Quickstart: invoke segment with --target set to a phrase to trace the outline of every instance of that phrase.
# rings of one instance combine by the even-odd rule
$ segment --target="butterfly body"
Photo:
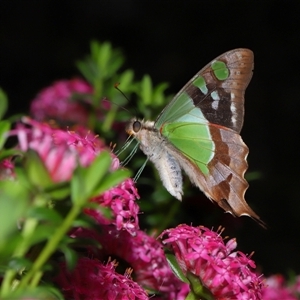
[[[251,80],[253,67],[253,52],[247,49],[236,49],[225,53],[214,60],[198,72],[179,92],[160,114],[155,122],[151,121],[131,120],[127,127],[128,134],[133,135],[139,143],[141,149],[154,164],[166,189],[175,197],[181,201],[183,193],[181,168],[186,173],[192,183],[205,193],[208,198],[216,202],[226,211],[236,216],[247,215],[263,224],[258,215],[249,207],[244,198],[245,192],[248,187],[248,183],[244,178],[244,174],[248,167],[246,159],[249,151],[239,134],[243,124],[244,114],[244,96],[245,90]]]
[[[179,161],[176,157],[178,151],[168,141],[154,126],[154,122],[148,121],[144,122],[142,121],[132,120],[132,121],[127,128],[128,131],[132,131],[132,124],[137,121],[141,126],[140,130],[137,132],[135,136],[138,141],[140,141],[140,148],[149,159],[155,166],[158,171],[163,184],[169,192],[172,195],[181,201],[183,192],[182,189],[182,178],[181,167]]]

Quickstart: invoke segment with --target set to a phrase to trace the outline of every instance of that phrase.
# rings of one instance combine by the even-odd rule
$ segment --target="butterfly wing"
[[[181,90],[159,115],[155,123],[155,127],[169,142],[176,153],[173,153],[191,180],[195,184],[211,199],[215,201],[225,210],[237,216],[248,215],[261,222],[257,214],[247,204],[244,197],[248,184],[244,178],[244,174],[248,167],[246,159],[248,154],[248,149],[242,140],[239,134],[243,124],[244,112],[244,96],[245,90],[251,80],[253,67],[253,53],[247,49],[235,49],[218,57],[197,73]]]
[[[215,124],[221,125],[234,130],[240,132],[243,124],[244,114],[244,93],[252,77],[253,63],[254,58],[252,50],[244,49],[237,49],[227,52],[218,57],[203,68],[180,90],[169,104],[165,108],[158,117],[155,123],[156,128],[159,129],[165,123],[173,122],[186,114],[195,107],[199,108],[208,122]]]

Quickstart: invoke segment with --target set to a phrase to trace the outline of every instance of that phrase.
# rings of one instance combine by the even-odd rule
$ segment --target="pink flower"
[[[47,125],[28,118],[23,118],[23,124],[19,124],[15,130],[10,133],[17,135],[19,140],[19,147],[24,151],[31,149],[36,151],[39,155],[44,163],[53,181],[58,182],[66,181],[70,180],[78,163],[82,166],[87,166],[91,164],[95,158],[101,151],[108,150],[100,139],[92,134],[83,129],[77,133],[53,128]],[[131,179],[127,179],[119,185],[90,200],[104,207],[110,208],[112,212],[112,218],[108,218],[103,215],[101,209],[87,209],[85,212],[94,218],[100,224],[115,224],[119,230],[123,229],[128,230],[131,234],[135,234],[135,231],[139,229],[138,217],[139,207],[135,200],[139,198],[135,187]],[[114,170],[119,167],[119,159],[112,154],[112,164],[111,169]]]
[[[35,150],[41,158],[49,172],[51,177],[54,182],[69,181],[77,165],[77,159],[82,166],[88,166],[101,151],[105,150],[105,145],[100,139],[93,135],[89,134],[85,135],[53,128],[46,124],[38,122],[28,118],[23,118],[23,124],[19,124],[16,129],[11,132],[11,134],[17,134],[19,141],[19,145],[22,151],[26,151],[29,149]]]
[[[204,227],[194,227],[186,225],[179,225],[177,228],[165,230],[160,236],[163,240],[163,244],[169,245],[172,249],[181,268],[185,274],[191,273],[199,278],[199,286],[203,285],[208,288],[216,299],[238,299],[242,300],[250,299],[254,300],[261,299],[263,283],[259,276],[250,269],[255,269],[255,264],[250,258],[240,252],[231,252],[236,248],[237,244],[235,239],[231,239],[225,244],[219,233],[210,230]]]
[[[100,234],[90,230],[80,228],[73,233],[72,237],[91,238],[98,241],[102,245],[97,253],[93,253],[92,255],[102,261],[108,257],[116,257],[120,260],[133,269],[133,276],[136,282],[143,287],[152,290],[162,296],[163,299],[180,299],[184,300],[188,290],[184,288],[188,285],[176,278],[168,264],[163,251],[161,243],[153,237],[149,236],[143,231],[137,231],[135,237],[126,231],[118,231],[115,227],[110,225],[111,226],[101,226],[101,232]]]
[[[265,287],[262,294],[262,299],[267,300],[296,300],[299,298],[294,295],[292,291],[298,292],[297,291],[297,283],[293,286],[287,286],[283,276],[278,274],[279,275],[274,275],[269,277],[265,279]]]
[[[84,81],[78,78],[75,78],[71,80],[63,80],[55,82],[53,85],[42,90],[32,102],[31,107],[31,114],[33,118],[39,121],[47,121],[53,119],[64,124],[76,124],[87,125],[88,117],[89,112],[86,104],[89,104],[90,101],[85,99],[87,96],[91,98],[93,91],[92,87]],[[73,98],[74,94],[79,94],[76,99]]]
[[[14,166],[10,159],[5,159],[0,162],[0,180],[14,179],[15,177],[14,170]]]
[[[133,179],[127,179],[118,186],[111,189],[105,192],[101,195],[92,199],[92,202],[95,202],[105,207],[109,207],[111,209],[114,216],[114,220],[112,221],[104,216],[100,211],[93,209],[86,209],[85,213],[91,216],[100,224],[114,224],[118,230],[124,229],[128,231],[131,235],[135,235],[137,230],[139,229],[139,222],[138,217],[139,211],[139,207],[136,202],[136,199],[139,199],[139,196],[132,180]]]
[[[55,281],[61,288],[66,299],[109,300],[143,300],[149,299],[145,290],[144,290],[135,282],[131,278],[131,271],[127,269],[124,275],[116,273],[115,269],[117,265],[115,262],[109,262],[105,265],[94,259],[80,258],[75,269],[71,272],[67,271],[65,263],[60,264],[60,268],[61,272]]]

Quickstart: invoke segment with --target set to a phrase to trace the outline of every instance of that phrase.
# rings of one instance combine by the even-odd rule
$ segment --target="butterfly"
[[[138,141],[140,148],[157,169],[162,182],[171,195],[181,200],[183,195],[182,170],[186,173],[192,183],[198,187],[211,200],[217,202],[220,207],[235,216],[248,215],[264,227],[264,223],[260,218],[249,206],[243,197],[249,185],[243,176],[248,167],[247,158],[249,151],[240,134],[244,118],[244,97],[245,91],[251,79],[254,65],[254,56],[252,51],[248,49],[234,49],[223,54],[213,60],[196,74],[175,96],[159,115],[155,122],[133,119],[129,123],[126,128],[127,133]]]

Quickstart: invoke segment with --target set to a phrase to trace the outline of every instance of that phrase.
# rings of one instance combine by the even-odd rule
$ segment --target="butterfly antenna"
[[[147,158],[143,164],[138,171],[133,179],[134,182],[136,183],[141,174],[145,167],[149,159]]]
[[[125,159],[125,160],[121,162],[122,167],[123,166],[126,166],[130,161],[135,154],[138,148],[139,144],[136,144],[135,146],[130,153]],[[131,143],[133,141],[130,141],[130,143],[128,142],[130,145]],[[125,150],[127,148],[126,146]]]
[[[118,156],[126,150],[130,145],[134,139],[134,138],[131,137],[133,136],[129,136],[126,140],[124,145],[121,147],[122,148],[118,150],[114,153]]]
[[[115,83],[114,86],[114,88],[120,92],[124,97],[127,101],[129,104],[130,100],[129,99],[124,92],[120,89],[119,89],[118,85],[119,87],[120,83]],[[130,113],[129,110],[128,110],[124,108],[126,111]],[[137,115],[137,113],[135,110],[135,115]]]
[[[104,98],[100,101],[105,102],[107,102],[111,104],[113,104],[118,107],[126,111],[130,114],[132,113],[129,111],[129,110],[122,106],[112,101],[107,99],[108,98]]]

